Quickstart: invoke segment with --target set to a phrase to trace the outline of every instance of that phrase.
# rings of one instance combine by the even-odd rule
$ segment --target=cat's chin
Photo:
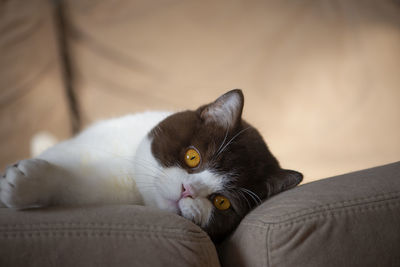
[[[208,199],[204,198],[199,198],[201,197],[196,198],[186,197],[188,198],[183,198],[179,200],[178,204],[180,212],[180,215],[187,219],[192,221],[202,227],[205,227],[209,222],[212,216],[212,212],[213,208],[211,203]]]
[[[178,200],[175,200],[163,197],[161,194],[158,194],[158,195],[155,200],[155,201],[157,208],[180,215],[181,215],[181,211],[178,202],[179,202],[179,198]]]
[[[179,206],[178,201],[171,200],[167,200],[167,205],[166,210],[170,212],[175,213],[179,215],[181,215],[181,211]]]

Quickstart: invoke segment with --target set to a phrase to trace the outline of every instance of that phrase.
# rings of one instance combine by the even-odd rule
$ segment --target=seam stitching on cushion
[[[0,230],[4,233],[21,232],[32,232],[49,231],[47,232],[56,231],[63,231],[67,232],[78,231],[82,232],[85,231],[95,231],[99,232],[103,231],[114,232],[128,232],[140,234],[145,234],[152,233],[156,234],[173,235],[179,236],[179,238],[185,237],[189,237],[194,238],[199,240],[201,239],[208,240],[208,236],[203,232],[186,231],[183,229],[166,228],[160,227],[155,227],[131,224],[121,224],[99,223],[90,223],[60,222],[55,223],[45,223],[23,224],[4,224],[0,225]]]
[[[255,223],[243,222],[240,224],[244,225],[258,227],[264,229],[268,231],[268,230],[270,223],[266,223],[262,225],[258,224],[257,225],[257,221],[253,222]],[[267,225],[269,226],[266,226]]]
[[[267,229],[266,246],[266,253],[267,251],[265,258],[265,265],[263,266],[270,266],[270,250],[269,248],[271,243],[272,245],[271,236],[271,229],[269,225]]]
[[[193,234],[195,235],[203,233],[199,232],[197,233],[193,231],[185,231],[184,229],[168,228],[163,227],[159,226],[146,226],[134,224],[130,224],[98,223],[91,223],[69,222],[51,222],[53,223],[45,222],[41,222],[39,223],[26,223],[16,224],[18,223],[12,224],[0,224],[0,230],[2,227],[7,228],[32,227],[28,229],[36,227],[91,227],[96,227],[99,229],[106,229],[113,228],[116,230],[159,230],[165,232],[180,232],[186,234]]]
[[[371,211],[383,208],[391,208],[400,205],[400,200],[399,202],[389,203],[385,203],[377,205],[363,206],[357,205],[359,206],[351,206],[343,207],[346,209],[339,209],[339,208],[327,210],[320,211],[316,213],[302,215],[295,218],[291,218],[291,219],[280,222],[265,222],[258,220],[258,222],[267,225],[271,226],[275,228],[281,228],[293,225],[301,222],[302,223],[318,218],[323,218],[336,216],[340,216],[347,213],[359,213]],[[248,223],[244,224],[252,225]],[[257,226],[261,227],[260,225]]]
[[[194,239],[183,236],[166,235],[158,233],[123,233],[98,232],[78,231],[43,231],[41,232],[16,232],[8,233],[6,232],[0,233],[0,238],[12,239],[13,238],[39,238],[43,237],[50,238],[55,238],[59,237],[66,238],[74,238],[78,237],[91,238],[107,237],[122,238],[128,238],[126,239],[135,238],[147,238],[170,239],[184,241],[188,241],[194,243],[210,243],[209,238],[202,238]]]
[[[75,222],[64,222],[60,221],[58,222],[54,222],[48,223],[50,222],[30,223],[25,223],[22,225],[28,225],[32,226],[39,225],[58,225],[56,224],[63,225],[68,225],[83,226],[87,226],[94,227],[92,226],[101,227],[133,227],[145,229],[152,228],[169,229],[159,226],[144,226],[141,224],[118,223],[109,223],[97,222],[93,223],[93,222],[89,223]],[[17,226],[20,224],[5,224],[3,225],[10,226]],[[168,228],[171,229],[175,229],[173,228]]]
[[[311,213],[321,211],[325,211],[336,208],[352,207],[358,204],[368,204],[373,203],[390,200],[395,200],[400,198],[400,192],[393,192],[389,193],[381,194],[370,197],[353,199],[354,200],[348,200],[332,203],[325,204],[311,208],[306,208],[296,212],[282,215],[275,218],[280,219],[286,218],[285,217],[289,219],[294,218],[300,216],[307,215]],[[251,216],[255,215],[257,217],[264,217],[267,215],[263,213],[252,213]],[[349,206],[342,206],[347,204]],[[370,202],[364,202],[368,200]]]
[[[11,235],[22,235],[20,236],[28,235],[28,236],[44,234],[45,235],[57,235],[64,236],[73,234],[80,235],[93,235],[93,236],[97,235],[101,236],[102,235],[113,235],[117,236],[122,235],[130,235],[135,236],[133,235],[161,236],[172,237],[178,239],[188,239],[205,240],[209,239],[205,236],[187,236],[183,234],[174,235],[173,233],[153,232],[137,232],[129,231],[131,232],[123,231],[112,231],[112,230],[108,232],[95,230],[79,229],[68,230],[62,229],[38,229],[36,230],[8,231],[4,231],[0,233],[0,235],[6,236]]]

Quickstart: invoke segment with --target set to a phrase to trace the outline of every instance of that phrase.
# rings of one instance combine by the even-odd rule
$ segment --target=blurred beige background
[[[192,109],[211,101],[229,89],[242,88],[245,95],[244,118],[258,128],[283,167],[303,171],[306,182],[334,175],[400,160],[400,2],[395,0],[357,0],[235,1],[146,1],[66,0],[61,2],[61,9],[54,9],[53,2],[42,0],[29,1],[13,0],[0,3],[0,134],[2,145],[0,161],[2,167],[16,159],[28,156],[30,139],[40,130],[52,133],[61,139],[71,134],[71,113],[65,86],[65,76],[71,83],[79,105],[80,117],[83,126],[96,120],[144,110],[163,109],[173,110]],[[63,52],[59,39],[60,33],[65,38],[71,65],[71,75],[64,76],[65,63],[60,56]],[[64,14],[64,32],[59,29],[59,10]],[[39,78],[28,80],[31,75]]]

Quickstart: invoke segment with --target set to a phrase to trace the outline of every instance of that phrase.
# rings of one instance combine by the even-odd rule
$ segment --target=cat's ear
[[[207,123],[215,123],[226,128],[231,128],[239,122],[241,118],[244,102],[244,97],[242,92],[239,88],[228,92],[221,96],[216,100],[213,103],[200,107],[198,111],[202,120]]]
[[[299,184],[303,179],[303,175],[299,172],[291,170],[288,170],[282,169],[267,179],[267,187],[268,197],[289,189],[293,188]]]

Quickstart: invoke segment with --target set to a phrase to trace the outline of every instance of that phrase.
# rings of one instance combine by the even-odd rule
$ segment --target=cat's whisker
[[[247,191],[251,192],[259,201],[259,205],[261,205],[263,201],[262,200],[257,194],[250,190]]]
[[[232,184],[227,184],[229,185],[225,185],[225,191],[226,189],[229,193],[230,194],[226,197],[233,198],[235,198],[238,202],[242,202],[243,199],[245,199],[250,209],[251,207],[251,206],[247,198],[240,189]]]
[[[213,225],[215,222],[215,218],[214,213],[211,213],[211,215],[207,224],[209,225]]]
[[[249,209],[251,209],[251,205],[245,194],[240,190],[239,191],[235,191],[237,192],[246,200],[247,204],[249,207]],[[240,200],[240,198],[238,197],[236,198]]]
[[[175,163],[175,167],[176,166],[180,168],[183,169],[182,164],[178,161],[176,161]]]
[[[262,202],[261,198],[258,195],[252,191],[248,189],[240,187],[239,190],[241,190],[241,191],[246,193],[252,197],[256,204],[256,205],[260,205]]]
[[[156,185],[151,181],[137,181],[137,180],[133,182],[135,182],[136,186],[139,186],[141,189],[146,188],[156,188]],[[128,177],[126,173],[121,173],[120,175],[124,177],[127,177],[133,180],[136,180],[132,177]],[[142,174],[140,175],[150,177],[156,179],[158,178],[149,174]]]
[[[259,201],[255,204],[257,204],[257,206],[262,204],[262,200],[257,196],[259,195],[254,194],[255,198]]]
[[[217,155],[221,149],[224,145],[228,135],[229,129],[228,127],[226,130],[226,132],[224,138],[220,146],[216,152]]]
[[[141,166],[139,167],[141,167],[145,168],[155,174],[159,172],[162,172],[162,170],[158,168],[157,167],[147,163],[143,162],[141,162],[138,161],[134,163]]]
[[[149,174],[140,174],[140,176],[148,177],[153,178],[153,180],[160,178]],[[140,183],[150,183],[154,184],[154,183],[150,181],[145,181],[147,182],[140,181]]]
[[[257,206],[258,204],[258,202],[256,198],[252,195],[245,191],[241,190],[238,190],[241,192],[249,196],[250,196],[250,197],[254,202]]]
[[[119,173],[122,175],[129,177],[127,178],[135,179],[135,175],[136,176],[142,173],[135,172],[132,170],[125,169],[118,172]],[[160,176],[157,175],[157,171],[156,171],[150,167],[144,166],[150,173],[144,173],[141,175],[150,175],[155,178]]]
[[[158,180],[159,179],[163,177],[161,176],[159,176],[148,173],[142,173],[138,172],[140,173],[135,173],[135,175],[140,176],[149,177],[154,179],[149,181],[141,181],[139,182],[146,183],[153,183],[153,180]]]
[[[152,191],[153,191],[157,188],[153,187],[141,187],[140,190],[141,192],[152,193]]]
[[[154,185],[150,184],[142,184],[144,185],[140,184],[137,184],[137,185],[140,189],[145,188],[158,188]]]
[[[144,159],[133,156],[135,157],[131,157],[132,161],[129,161],[132,165],[137,164],[141,166],[154,173],[154,174],[161,173],[166,177],[169,177],[168,173],[166,173],[163,169]],[[158,177],[163,177],[161,176],[160,176]]]
[[[137,156],[133,157],[135,159],[133,160],[138,160],[140,161],[141,159],[142,163],[141,161],[142,166],[146,167],[145,166],[144,164],[149,164],[147,165],[151,167],[152,168],[153,168],[162,173],[167,177],[169,177],[168,173],[166,173],[164,169],[160,167],[156,166],[151,162],[148,161],[144,159],[139,158]],[[140,163],[137,161],[136,161],[136,163]]]
[[[228,146],[241,134],[247,130],[251,128],[252,127],[248,127],[244,129],[243,129],[240,131],[229,140],[225,146],[224,144],[224,147],[217,153],[216,157],[218,157],[221,153],[225,151]]]
[[[158,176],[148,173],[142,173],[138,172],[132,173],[134,172],[128,172],[120,171],[119,174],[122,178],[122,176],[126,178],[134,179],[135,181],[135,175],[151,177],[151,178],[158,179],[162,178],[162,176]],[[145,183],[145,181],[140,181],[141,183]],[[150,181],[148,183],[152,183],[154,182]]]
[[[138,183],[135,185],[142,187],[140,188],[145,187],[151,187],[155,188],[157,187],[153,184],[144,184]]]

